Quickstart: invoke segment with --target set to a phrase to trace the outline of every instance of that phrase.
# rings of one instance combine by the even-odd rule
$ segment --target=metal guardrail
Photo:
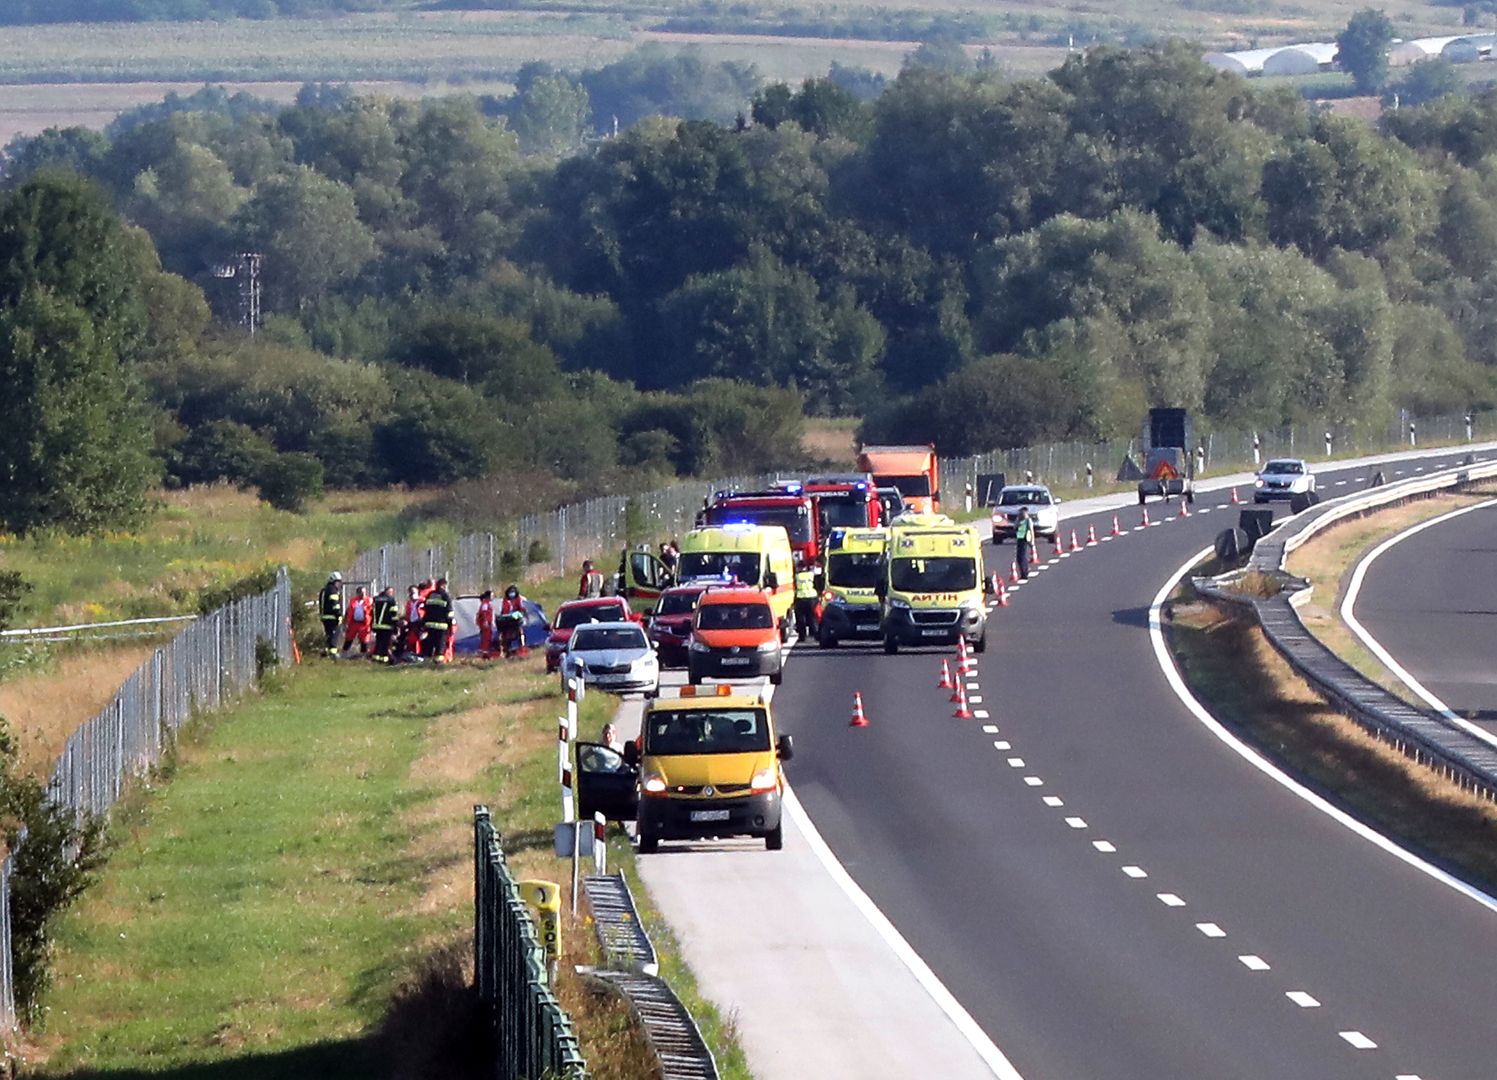
[[[579,969],[592,983],[621,996],[628,1004],[659,1063],[661,1080],[717,1080],[719,1075],[715,1059],[692,1018],[666,982],[658,977],[658,964],[652,943],[644,930],[628,886],[622,875],[591,875],[584,879],[584,892],[608,970]]]
[[[495,1075],[502,1080],[585,1080],[588,1072],[570,1020],[550,989],[544,949],[533,921],[506,864],[487,806],[479,805],[474,812],[475,916],[475,980],[479,1001],[488,1009],[493,1038]]]
[[[260,672],[262,642],[269,643],[281,664],[292,660],[290,621],[292,600],[289,578],[284,567],[279,570],[275,585],[265,593],[236,600],[192,622],[138,668],[101,712],[81,725],[68,739],[47,785],[49,798],[82,816],[106,814],[133,780],[158,762],[180,727],[195,714],[219,708],[256,682]],[[10,898],[14,851],[0,865],[0,1026],[13,1030],[17,1022],[13,979]]]
[[[1215,577],[1193,579],[1195,590],[1209,598],[1251,608],[1272,646],[1312,687],[1372,735],[1465,789],[1488,800],[1497,801],[1497,749],[1437,713],[1412,706],[1362,674],[1333,652],[1305,627],[1296,610],[1311,597],[1310,583],[1287,574],[1283,566],[1289,554],[1329,528],[1402,503],[1497,476],[1497,462],[1468,466],[1385,486],[1309,510],[1286,521],[1258,541],[1244,569]],[[1281,583],[1281,592],[1264,599],[1234,591],[1231,587],[1247,573],[1258,573]]]

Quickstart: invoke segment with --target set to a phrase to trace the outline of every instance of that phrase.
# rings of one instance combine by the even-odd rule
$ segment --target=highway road
[[[1369,562],[1352,609],[1365,630],[1439,703],[1497,737],[1497,591],[1497,505],[1489,504],[1407,533]]]
[[[884,655],[877,647],[797,648],[775,700],[779,724],[797,737],[797,755],[787,770],[800,802],[835,857],[918,956],[966,1016],[1027,1080],[1341,1078],[1363,1077],[1490,1080],[1497,1072],[1491,971],[1497,958],[1497,913],[1394,857],[1292,793],[1219,739],[1176,695],[1158,664],[1147,622],[1151,603],[1171,574],[1236,518],[1223,493],[1202,498],[1188,519],[1152,503],[1152,526],[1142,528],[1136,505],[1116,510],[1123,534],[1051,562],[991,616],[989,649],[972,681],[975,720],[956,720],[938,683],[940,650]],[[800,879],[766,853],[743,851],[731,875],[696,857],[642,859],[645,877],[671,920],[694,909],[714,873],[747,907],[783,902],[793,938]],[[755,1004],[774,991],[796,997],[793,975],[748,977],[755,950],[738,943],[736,974],[703,977],[704,990],[739,1012],[750,1058],[761,1075],[796,1076],[794,1043],[756,1026]],[[808,1000],[850,994],[875,1017],[892,1003],[843,972],[824,980]],[[1319,473],[1326,497],[1359,489],[1373,470],[1363,466]],[[1383,465],[1391,479],[1456,463],[1461,453]],[[974,1075],[970,1059],[955,1070],[920,1071],[890,1057],[880,1075]],[[1066,521],[1081,535],[1111,533],[1112,510]],[[863,693],[872,726],[847,728],[852,691]],[[715,953],[708,934],[686,950],[694,966]],[[1012,547],[990,549],[994,569],[1008,570]],[[856,1067],[817,1069],[815,1075],[871,1075]],[[836,951],[822,949],[813,967],[837,968]],[[970,1035],[953,1021],[945,1035]]]

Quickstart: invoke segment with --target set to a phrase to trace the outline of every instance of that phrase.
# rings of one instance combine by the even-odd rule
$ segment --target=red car
[[[704,586],[690,584],[671,587],[663,592],[649,618],[649,638],[657,645],[658,657],[662,667],[686,667],[692,626],[692,617],[701,596],[706,590]]]
[[[590,599],[581,599],[565,602],[557,608],[551,632],[546,641],[546,671],[550,673],[559,670],[561,659],[566,650],[573,631],[577,626],[595,622],[642,621],[631,612],[626,599],[618,596]]]

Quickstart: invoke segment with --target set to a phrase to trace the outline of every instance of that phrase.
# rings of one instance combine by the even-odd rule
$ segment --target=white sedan
[[[993,542],[998,543],[1013,536],[1015,524],[1023,508],[1028,508],[1036,533],[1053,539],[1058,529],[1058,507],[1061,500],[1053,496],[1045,485],[1015,485],[1002,487],[991,515]]]
[[[1306,495],[1315,492],[1315,478],[1308,465],[1303,459],[1275,459],[1267,462],[1256,476],[1254,484],[1254,503],[1261,503],[1277,499],[1291,499],[1297,495]]]
[[[658,694],[660,669],[654,645],[648,639],[642,626],[633,622],[607,622],[581,625],[572,634],[560,664],[562,687],[572,675],[580,677],[588,688],[621,693],[642,691],[648,698]]]

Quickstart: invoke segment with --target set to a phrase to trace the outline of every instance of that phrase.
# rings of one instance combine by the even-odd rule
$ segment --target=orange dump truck
[[[904,498],[906,510],[922,513],[939,512],[939,488],[938,463],[934,444],[921,446],[870,445],[862,447],[857,458],[857,470],[872,474],[876,485],[882,487],[895,486]]]

